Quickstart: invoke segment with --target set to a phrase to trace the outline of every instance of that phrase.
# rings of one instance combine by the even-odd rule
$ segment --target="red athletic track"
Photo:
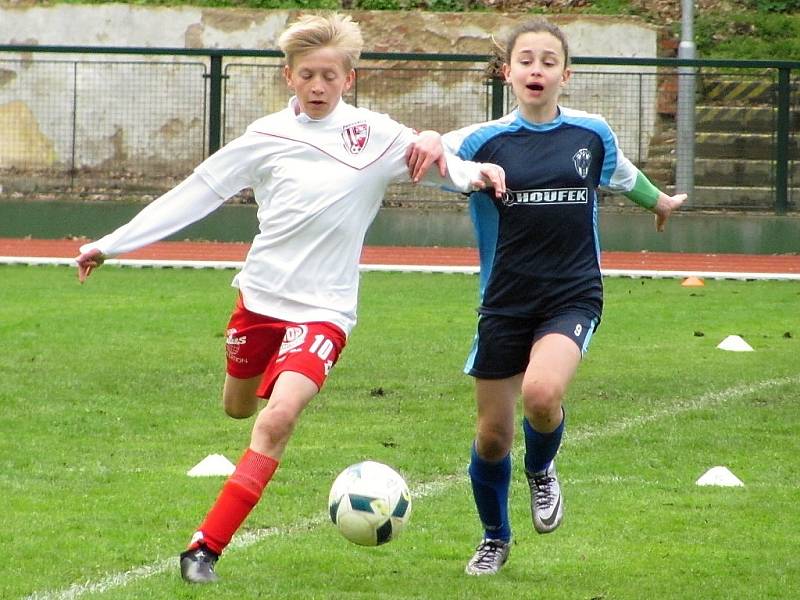
[[[642,252],[603,252],[602,257],[603,269],[618,269],[668,271],[729,272],[800,274],[800,254],[782,255],[760,255]],[[471,248],[368,246],[364,249],[361,262],[365,264],[418,265],[441,266],[474,266],[478,265],[477,250]],[[250,244],[244,243],[188,242],[160,242],[121,257],[136,259],[224,261],[243,261]],[[48,257],[71,258],[78,254],[78,248],[85,241],[68,239],[55,240],[0,238],[0,256],[25,257]]]

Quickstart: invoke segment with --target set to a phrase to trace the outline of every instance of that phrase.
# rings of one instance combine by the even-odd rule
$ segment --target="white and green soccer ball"
[[[375,546],[387,543],[398,536],[408,521],[411,513],[411,497],[406,483],[401,475],[387,465],[372,461],[365,461],[350,466],[340,473],[333,483],[329,496],[328,505],[331,519],[343,536],[353,543],[366,546]]]

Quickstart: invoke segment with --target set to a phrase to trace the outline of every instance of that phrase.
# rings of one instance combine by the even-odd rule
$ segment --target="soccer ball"
[[[338,475],[333,483],[329,496],[328,505],[331,519],[345,538],[354,543],[366,546],[375,546],[387,543],[399,535],[410,517],[411,509],[411,498],[407,485],[401,475],[387,465],[372,461],[365,461],[348,467]]]

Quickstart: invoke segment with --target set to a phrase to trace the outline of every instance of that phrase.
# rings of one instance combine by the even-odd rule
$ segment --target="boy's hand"
[[[409,171],[409,175],[414,183],[418,183],[424,176],[430,166],[435,163],[438,165],[440,175],[444,178],[447,174],[447,167],[440,135],[434,131],[424,131],[419,133],[417,141],[409,145],[406,151],[406,160]]]
[[[94,269],[102,265],[105,259],[102,253],[97,249],[91,249],[75,258],[78,269],[77,275],[80,283],[84,283]]]

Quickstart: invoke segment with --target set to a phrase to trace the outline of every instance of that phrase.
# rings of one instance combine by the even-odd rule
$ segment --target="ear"
[[[567,85],[568,82],[571,77],[572,73],[571,69],[568,67],[563,70],[561,81],[560,84],[562,87]]]
[[[286,81],[287,85],[290,90],[294,89],[291,81],[292,71],[291,67],[289,65],[285,65],[283,69],[283,75]]]
[[[503,63],[502,66],[501,71],[504,79],[506,83],[510,83],[510,67],[507,63]]]
[[[351,69],[347,75],[345,80],[344,87],[344,91],[349,91],[354,84],[356,79],[356,74],[354,69]]]

